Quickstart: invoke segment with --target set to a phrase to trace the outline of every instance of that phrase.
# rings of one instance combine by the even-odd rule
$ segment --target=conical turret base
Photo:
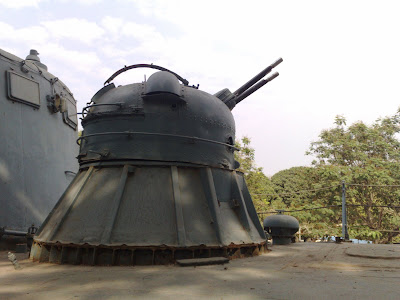
[[[31,253],[32,260],[60,263],[99,265],[130,265],[165,264],[174,263],[176,259],[224,256],[234,258],[257,255],[267,250],[264,232],[259,221],[242,174],[231,170],[187,165],[135,165],[125,164],[117,165],[107,166],[91,166],[80,171],[48,217],[35,237]]]

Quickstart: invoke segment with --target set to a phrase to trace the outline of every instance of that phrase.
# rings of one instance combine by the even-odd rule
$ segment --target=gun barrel
[[[280,58],[279,59],[269,66],[262,71],[246,83],[233,93],[235,95],[239,96],[251,87],[256,83],[262,78],[266,75],[271,72],[271,70],[281,63],[283,60],[284,59]]]
[[[237,97],[235,99],[236,104],[237,104],[246,98],[269,82],[276,78],[279,74],[280,73],[276,72],[269,77],[268,78],[258,82],[258,83],[253,86],[245,91]]]

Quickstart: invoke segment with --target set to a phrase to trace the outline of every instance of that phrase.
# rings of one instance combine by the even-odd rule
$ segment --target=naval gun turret
[[[33,260],[75,264],[119,265],[173,264],[177,259],[219,257],[234,258],[257,255],[266,250],[266,238],[254,207],[242,173],[235,170],[240,166],[234,159],[235,124],[231,108],[262,85],[256,78],[234,93],[224,90],[214,95],[201,91],[177,74],[160,66],[142,64],[124,67],[107,80],[104,87],[97,92],[82,113],[83,134],[78,140],[80,151],[78,158],[80,166],[79,172],[35,236],[31,256]],[[148,81],[116,87],[111,81],[122,72],[140,67],[147,67],[160,70],[149,77]],[[267,70],[269,72],[280,60]]]

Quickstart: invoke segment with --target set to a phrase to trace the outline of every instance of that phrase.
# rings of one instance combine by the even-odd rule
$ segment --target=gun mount
[[[158,264],[175,263],[177,259],[219,257],[237,258],[258,255],[266,250],[266,238],[253,204],[242,173],[235,170],[240,166],[234,159],[235,124],[233,116],[227,105],[219,98],[190,86],[179,75],[159,66],[141,64],[123,68],[115,73],[93,97],[90,104],[82,110],[84,134],[77,140],[81,150],[78,157],[80,168],[79,172],[36,234],[31,253],[33,260],[59,263],[113,265]],[[146,82],[117,86],[109,82],[122,72],[140,66],[162,70],[151,75]],[[234,98],[242,100],[260,85],[252,83],[256,78],[244,85]]]

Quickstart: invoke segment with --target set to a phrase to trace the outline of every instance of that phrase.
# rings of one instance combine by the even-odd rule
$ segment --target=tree
[[[391,242],[394,237],[398,236],[399,224],[400,217],[398,209],[387,207],[373,207],[378,206],[400,206],[400,187],[387,187],[400,184],[400,143],[396,136],[400,131],[400,111],[393,116],[380,119],[370,126],[358,121],[347,128],[345,117],[337,116],[335,120],[335,127],[321,132],[319,140],[312,143],[307,154],[317,157],[313,163],[315,170],[315,181],[339,185],[343,179],[348,185],[347,197],[348,209],[348,220],[351,236],[356,238],[373,240],[383,242]],[[340,194],[333,195],[331,191],[323,191],[318,195],[323,198],[325,203],[340,202]]]
[[[312,168],[306,167],[292,167],[292,168],[280,171],[272,176],[271,179],[276,193],[281,195],[280,197],[287,207],[289,207],[311,202],[310,193],[305,193],[304,191],[312,189],[312,182],[310,182],[309,177],[310,172],[312,172]]]
[[[271,200],[274,196],[270,196],[275,193],[273,186],[270,179],[264,174],[262,168],[256,166],[255,161],[255,150],[250,146],[251,140],[245,136],[240,141],[236,141],[235,146],[240,150],[235,152],[235,160],[239,162],[240,166],[237,171],[243,172],[246,182],[249,191],[252,196],[253,202],[255,207],[258,212],[268,210]]]
[[[311,167],[295,167],[278,172],[272,176],[271,180],[274,185],[275,190],[286,206],[284,209],[290,211],[289,214],[298,219],[300,224],[301,235],[306,238],[317,238],[327,236],[337,235],[339,231],[336,225],[336,221],[332,222],[332,217],[336,215],[337,208],[333,208],[313,209],[317,207],[322,207],[326,205],[326,201],[324,201],[318,196],[318,192],[321,187],[320,183],[316,179],[315,169]],[[337,190],[337,186],[332,188]]]

